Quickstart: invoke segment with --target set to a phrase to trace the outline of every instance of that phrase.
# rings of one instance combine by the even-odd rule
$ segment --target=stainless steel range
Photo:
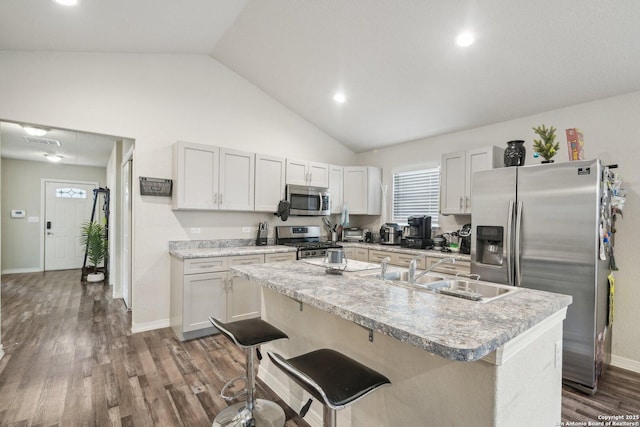
[[[342,246],[329,242],[320,240],[321,231],[319,226],[276,226],[276,244],[282,245],[293,246],[297,248],[297,259],[312,258],[317,258],[324,257],[328,248],[339,248]]]

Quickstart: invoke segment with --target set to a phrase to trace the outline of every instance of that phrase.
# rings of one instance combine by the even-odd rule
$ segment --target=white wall
[[[352,152],[213,59],[204,56],[182,55],[69,54],[63,53],[25,53],[0,51],[0,118],[125,137],[135,140],[136,151],[133,183],[137,182],[140,176],[171,178],[171,145],[178,140],[209,144],[268,154],[339,164],[353,163]],[[241,232],[242,226],[255,226],[262,218],[274,222],[274,215],[219,213],[173,212],[167,198],[140,196],[138,188],[134,185],[134,216],[133,331],[168,325],[169,311],[169,268],[168,241],[189,239],[188,228],[201,225],[203,233],[196,237],[204,239],[224,237],[247,238],[255,237]]]
[[[380,166],[384,170],[384,183],[392,183],[392,170],[412,165],[432,164],[438,162],[442,153],[490,145],[506,146],[506,141],[523,138],[527,151],[526,164],[539,163],[541,159],[533,159],[532,141],[535,136],[531,128],[541,124],[552,125],[559,129],[558,137],[561,142],[561,149],[555,157],[556,162],[568,161],[564,129],[576,127],[584,132],[586,158],[600,158],[606,164],[618,164],[628,195],[624,211],[624,218],[619,218],[615,238],[618,271],[614,273],[616,280],[616,318],[613,331],[613,352],[616,364],[640,371],[640,314],[640,287],[637,282],[640,277],[640,265],[637,260],[637,250],[635,246],[640,239],[640,229],[635,214],[640,208],[640,143],[640,91],[625,95],[578,105],[493,125],[401,144],[357,155],[358,163]],[[454,230],[458,225],[468,221],[471,216],[441,217],[444,231]]]
[[[41,223],[44,219],[44,209],[41,190],[43,178],[97,182],[102,186],[105,182],[105,168],[68,165],[10,159],[2,159],[2,180],[4,184],[1,197],[3,205],[8,208],[1,212],[1,218],[3,231],[2,238],[2,246],[4,254],[2,261],[2,273],[9,273],[42,271],[41,258]],[[26,218],[11,218],[10,213],[11,209],[22,209],[26,211]],[[27,221],[28,217],[39,217],[41,222],[32,223]]]

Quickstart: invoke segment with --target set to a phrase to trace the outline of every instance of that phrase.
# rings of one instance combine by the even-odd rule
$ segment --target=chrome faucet
[[[390,257],[386,257],[381,260],[381,279],[385,280],[384,279],[386,278],[387,270],[387,265],[391,260],[391,258]]]
[[[441,259],[441,260],[430,266],[423,271],[416,275],[417,263],[418,260],[426,256],[427,255],[422,254],[416,256],[410,261],[409,266],[408,279],[409,283],[414,284],[417,279],[425,275],[433,270],[434,268],[443,263],[448,263],[455,264],[455,258],[450,257]]]

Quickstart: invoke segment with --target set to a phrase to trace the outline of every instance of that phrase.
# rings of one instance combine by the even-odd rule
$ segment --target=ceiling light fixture
[[[457,36],[456,40],[456,44],[461,47],[467,47],[474,43],[475,39],[474,35],[470,32],[467,31],[462,33]]]
[[[60,162],[63,158],[62,156],[55,154],[46,154],[44,155],[49,161],[54,162]]]
[[[339,103],[341,104],[346,102],[346,95],[343,93],[339,92],[335,94],[333,98],[335,102]]]
[[[40,127],[28,126],[23,126],[24,131],[29,135],[38,137],[43,136],[49,131],[48,129],[38,128]]]
[[[79,0],[52,0],[56,3],[65,6],[74,6],[78,4],[79,2]]]

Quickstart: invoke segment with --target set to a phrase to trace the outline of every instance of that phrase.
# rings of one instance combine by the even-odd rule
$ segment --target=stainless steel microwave
[[[330,214],[330,194],[328,188],[293,185],[286,185],[286,199],[290,204],[290,215],[315,216],[324,216]]]

